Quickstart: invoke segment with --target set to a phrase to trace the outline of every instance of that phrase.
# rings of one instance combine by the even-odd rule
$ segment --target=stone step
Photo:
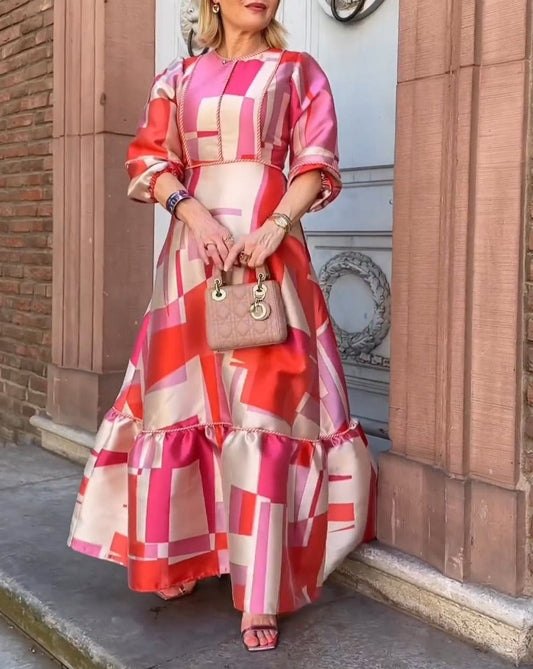
[[[411,617],[358,594],[346,587],[333,582],[328,585],[320,602],[281,620],[281,641],[277,651],[250,655],[241,646],[238,632],[240,615],[232,608],[228,578],[203,581],[193,596],[175,602],[163,602],[153,595],[132,592],[127,587],[125,570],[118,566],[89,558],[70,551],[65,545],[70,518],[81,475],[79,466],[40,449],[3,447],[0,451],[0,504],[3,530],[0,534],[0,611],[69,669],[247,669],[251,666],[261,669],[356,669],[504,669],[512,666],[503,660],[479,651]]]

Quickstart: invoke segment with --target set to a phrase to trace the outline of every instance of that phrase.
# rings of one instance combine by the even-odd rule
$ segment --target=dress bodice
[[[185,65],[184,75],[178,94],[178,125],[180,138],[183,148],[183,163],[187,166],[238,161],[257,161],[276,167],[280,170],[284,168],[290,141],[291,112],[290,105],[292,68],[280,65],[283,51],[270,50],[252,59],[246,60],[224,61],[214,51]]]
[[[289,155],[288,188],[296,177],[309,170],[319,170],[322,175],[322,189],[310,210],[317,210],[332,200],[340,193],[341,181],[338,167],[336,115],[328,81],[319,64],[307,53],[270,49],[246,60],[224,61],[214,52],[172,63],[154,82],[143,120],[129,149],[127,165],[131,180],[128,194],[132,199],[154,203],[154,185],[160,174],[171,171],[183,184],[186,170],[209,165],[224,165],[237,162],[252,162],[282,171]]]

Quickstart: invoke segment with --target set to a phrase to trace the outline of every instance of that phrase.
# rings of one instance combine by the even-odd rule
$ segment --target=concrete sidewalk
[[[135,593],[127,589],[125,569],[74,553],[65,547],[71,513],[81,476],[81,468],[38,448],[0,448],[0,503],[3,530],[0,534],[0,610],[59,660],[73,669],[247,669],[252,666],[261,669],[356,669],[503,669],[512,666],[496,657],[484,654],[408,616],[386,607],[333,583],[329,585],[319,603],[281,621],[281,642],[277,651],[252,655],[241,647],[238,633],[240,617],[232,608],[228,578],[204,580],[193,596],[174,602],[163,602],[153,595]]]
[[[60,665],[55,662],[45,655],[42,650],[23,634],[0,616],[0,666],[3,669],[60,669]]]

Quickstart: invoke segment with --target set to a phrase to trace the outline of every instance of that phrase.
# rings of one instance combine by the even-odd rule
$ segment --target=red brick
[[[32,309],[32,305],[33,297],[12,297],[8,296],[6,300],[6,305],[9,309],[13,309],[25,311],[29,311]]]
[[[533,454],[528,453],[524,453],[523,456],[522,467],[523,471],[526,476],[530,476],[533,472]]]
[[[40,376],[34,374],[29,377],[29,388],[34,391],[45,393],[47,392],[47,383],[46,379],[45,379]]]
[[[5,392],[9,397],[20,400],[24,400],[27,398],[28,392],[25,388],[17,384],[8,382],[4,382]]]
[[[51,319],[49,315],[20,312],[16,312],[13,317],[12,322],[17,325],[34,328],[45,332],[51,329]]]
[[[17,385],[22,388],[26,388],[30,382],[31,374],[27,371],[15,370],[7,368],[4,370],[6,374],[5,378],[9,381]]]
[[[47,397],[45,393],[41,393],[29,390],[28,389],[27,397],[27,401],[37,407],[46,406]]]
[[[528,346],[526,350],[526,368],[529,372],[533,372],[533,346]]]
[[[25,273],[25,268],[19,265],[9,266],[5,265],[1,268],[2,272],[2,276],[10,278],[23,278]]]
[[[11,368],[16,369],[21,368],[22,364],[22,360],[18,357],[4,352],[0,352],[0,364],[7,365]]]
[[[15,280],[0,279],[0,291],[4,293],[20,293],[20,282]]]
[[[33,291],[34,285],[32,282],[26,282],[19,282],[18,287],[19,285],[19,290],[20,294],[25,295],[33,295]]]
[[[50,204],[39,204],[37,208],[37,216],[50,217],[51,217],[53,212],[52,209],[52,203],[48,203]]]
[[[22,114],[10,118],[7,122],[7,128],[9,129],[28,126],[32,125],[34,119],[32,114]]]
[[[28,18],[21,22],[20,27],[20,33],[25,34],[34,31],[42,27],[43,23],[43,17],[41,13],[35,15]]]
[[[529,312],[533,312],[533,284],[529,283],[525,283],[525,299],[526,311]]]
[[[20,358],[22,368],[32,372],[37,375],[44,378],[46,375],[46,364],[40,361],[30,358]]]
[[[36,414],[36,408],[32,405],[23,403],[21,409],[22,416],[23,416],[29,419],[30,418]]]
[[[24,274],[25,278],[30,279],[37,281],[52,282],[52,268],[49,266],[29,266],[24,269]]]
[[[43,299],[38,301],[34,299],[32,305],[32,310],[38,313],[43,314],[51,314],[51,301],[48,299]]]

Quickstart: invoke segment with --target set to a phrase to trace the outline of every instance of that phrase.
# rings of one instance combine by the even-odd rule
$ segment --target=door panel
[[[392,165],[394,160],[395,100],[396,81],[398,16],[398,0],[386,0],[376,12],[359,22],[341,24],[328,16],[323,9],[320,0],[282,0],[281,17],[290,34],[289,48],[310,52],[326,71],[332,87],[339,117],[339,134],[342,166],[347,169],[353,166],[377,166]]]
[[[309,51],[326,71],[334,94],[339,124],[339,147],[344,188],[342,194],[329,208],[305,218],[305,227],[314,265],[327,296],[332,317],[335,323],[345,370],[352,410],[361,420],[376,451],[388,448],[388,398],[390,341],[388,330],[390,323],[390,287],[392,244],[392,213],[398,18],[398,0],[387,0],[364,20],[341,24],[323,10],[329,0],[284,0],[281,9],[283,22],[290,32],[290,48]],[[355,4],[345,0],[347,6]]]

